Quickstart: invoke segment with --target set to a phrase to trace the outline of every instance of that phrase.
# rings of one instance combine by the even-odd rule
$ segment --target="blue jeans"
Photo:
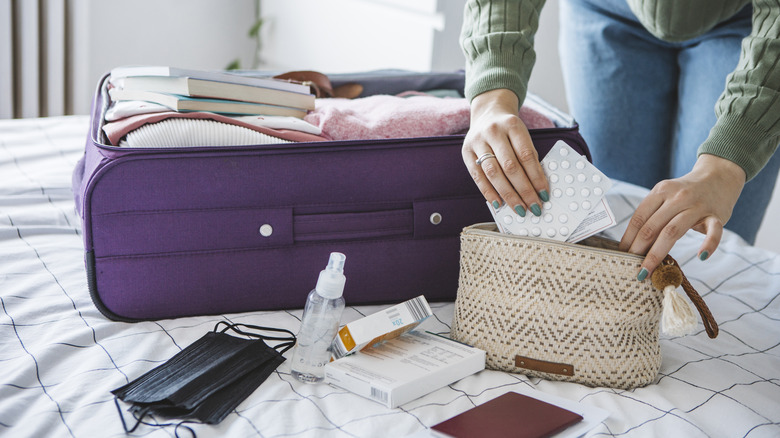
[[[564,80],[571,112],[580,125],[581,132],[592,152],[594,164],[609,177],[650,188],[661,180],[679,177],[689,172],[696,160],[698,146],[705,140],[716,121],[714,107],[725,86],[726,77],[736,66],[741,52],[741,40],[750,33],[752,8],[748,6],[704,35],[681,43],[665,42],[653,36],[641,25],[624,0],[561,0],[560,5],[560,51]],[[780,167],[780,154],[775,154],[759,175],[746,184],[726,228],[735,232],[752,245],[770,199]]]

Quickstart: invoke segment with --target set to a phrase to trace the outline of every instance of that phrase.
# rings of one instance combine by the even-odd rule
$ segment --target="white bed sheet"
[[[686,235],[672,251],[694,286],[704,296],[721,327],[720,337],[710,341],[700,324],[694,336],[662,339],[663,364],[656,383],[644,388],[627,391],[540,380],[496,371],[483,371],[394,410],[327,385],[305,385],[292,380],[286,362],[219,426],[194,425],[197,436],[274,437],[350,437],[407,436],[511,390],[526,393],[537,390],[604,408],[612,414],[588,436],[778,437],[780,428],[780,256],[748,245],[727,231],[719,249],[704,263],[694,257],[703,237],[693,232]],[[247,313],[127,324],[108,320],[93,306],[87,288],[83,260],[82,238],[70,188],[71,170],[82,152],[89,123],[85,116],[0,121],[0,436],[115,437],[125,436],[110,392],[172,356],[222,320],[297,329],[302,310]],[[622,225],[612,233],[619,234],[645,190],[619,183],[610,193],[611,205]],[[435,332],[448,332],[453,310],[452,303],[433,303],[436,317],[424,327]],[[374,312],[381,307],[347,307],[343,322]],[[141,426],[134,436],[173,436],[173,430]]]

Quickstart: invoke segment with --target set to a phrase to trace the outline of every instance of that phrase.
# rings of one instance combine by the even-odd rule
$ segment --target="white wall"
[[[386,68],[406,69],[420,71],[442,71],[462,69],[464,64],[458,43],[464,0],[328,0],[264,0],[261,7],[264,20],[262,56],[265,68],[278,70],[313,69],[328,72],[347,72]],[[255,44],[247,35],[255,14],[255,0],[73,0],[71,10],[74,32],[71,48],[78,55],[71,67],[76,113],[87,114],[94,86],[100,76],[114,66],[130,64],[162,64],[193,68],[220,69],[236,58],[241,58],[243,66],[250,67]],[[564,110],[566,105],[557,58],[557,1],[549,0],[542,13],[542,23],[537,39],[537,66],[531,78],[531,90]]]
[[[262,2],[263,30],[263,53],[264,66],[273,70],[316,70],[331,73],[339,73],[391,68],[424,71],[431,70],[434,31],[444,25],[443,16],[436,11],[437,0],[374,1],[370,0],[271,0]]]
[[[538,95],[561,110],[568,111],[568,105],[566,101],[566,95],[563,85],[563,79],[558,54],[558,0],[548,0],[541,12],[539,27],[533,44],[536,52],[536,63],[529,81],[529,91]]]
[[[74,23],[72,49],[77,56],[71,67],[74,113],[88,114],[95,85],[102,74],[119,65],[136,64],[171,65],[188,68],[223,69],[235,58],[241,58],[244,65],[248,65],[252,58],[254,43],[248,36],[248,31],[254,20],[256,3],[252,0],[74,0],[71,7]]]

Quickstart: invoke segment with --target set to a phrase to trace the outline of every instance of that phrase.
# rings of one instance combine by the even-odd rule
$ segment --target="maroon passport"
[[[458,438],[469,438],[473,437],[488,438],[504,438],[508,437],[527,438],[536,438],[547,437],[561,431],[583,419],[583,417],[575,413],[537,399],[513,392],[509,392],[436,425],[431,429]]]

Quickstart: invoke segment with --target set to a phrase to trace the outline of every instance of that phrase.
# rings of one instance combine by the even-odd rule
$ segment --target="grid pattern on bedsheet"
[[[223,320],[279,327],[297,331],[302,310],[245,313],[128,324],[107,320],[94,307],[87,291],[80,229],[70,190],[70,172],[83,150],[88,121],[84,116],[0,121],[0,436],[125,437],[110,390],[126,383],[175,354]],[[662,339],[663,365],[656,384],[630,391],[588,387],[492,371],[481,372],[393,410],[328,385],[304,385],[291,378],[286,362],[219,426],[192,425],[198,436],[319,437],[406,436],[511,390],[528,394],[539,390],[601,407],[612,414],[589,436],[687,436],[769,437],[780,436],[780,258],[777,254],[745,245],[734,234],[726,233],[720,248],[706,263],[695,258],[702,236],[691,232],[682,239],[672,253],[711,308],[722,329],[717,340],[709,340],[701,325],[693,336]],[[617,184],[608,198],[622,225],[610,233],[617,238],[645,191],[625,184]],[[452,303],[432,303],[435,315],[423,328],[438,333],[448,332],[453,310]],[[343,323],[378,310],[381,306],[347,307]],[[173,436],[173,431],[142,426],[135,434],[145,436]]]

